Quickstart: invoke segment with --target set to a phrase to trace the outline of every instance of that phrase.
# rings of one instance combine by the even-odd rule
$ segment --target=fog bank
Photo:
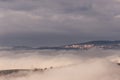
[[[20,76],[16,74],[14,76],[10,74],[9,76],[3,75],[2,77],[0,74],[0,80],[120,80],[120,76],[119,78],[120,72],[120,66],[117,65],[116,62],[119,62],[119,51],[107,50],[100,50],[92,49],[94,50],[84,51],[63,51],[45,50],[41,51],[27,50],[6,51],[0,51],[0,70],[13,69],[25,69],[44,68],[50,68],[52,65],[53,69],[49,69],[43,72],[26,72],[27,75]],[[21,71],[19,74],[23,74]]]

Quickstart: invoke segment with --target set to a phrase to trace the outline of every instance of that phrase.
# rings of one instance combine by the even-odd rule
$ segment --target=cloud
[[[119,9],[120,7],[119,2],[112,0],[73,0],[75,1],[69,0],[65,0],[67,1],[61,0],[33,0],[19,0],[21,1],[15,0],[0,0],[0,36],[4,42],[4,38],[9,37],[7,36],[13,35],[13,37],[21,35],[24,37],[28,35],[29,34],[38,34],[43,36],[47,38],[50,35],[48,34],[53,34],[55,40],[56,34],[61,35],[65,35],[62,37],[61,38],[61,42],[58,42],[58,44],[61,44],[63,40],[64,41],[65,41],[64,37],[65,36],[71,36],[71,38],[72,39],[74,35],[75,36],[74,40],[71,41],[69,40],[70,38],[66,38],[68,39],[68,42],[72,42],[80,40],[86,40],[102,39],[119,39],[118,35],[119,33],[120,28],[119,27],[120,23],[118,18],[115,18],[116,15],[117,17],[120,13]],[[34,40],[38,42],[40,41],[38,40]],[[43,44],[48,44],[47,42]],[[36,37],[40,37],[38,36],[36,35]],[[45,35],[47,34],[48,36]],[[25,39],[20,39],[23,40]]]

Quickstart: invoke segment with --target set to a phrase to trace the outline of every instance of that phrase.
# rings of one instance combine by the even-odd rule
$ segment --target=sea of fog
[[[0,75],[0,80],[120,80],[120,66],[116,64],[116,63],[120,62],[119,59],[120,54],[120,50],[109,50],[95,49],[92,49],[88,50],[48,50],[1,50],[0,53],[0,70],[17,69],[29,69],[40,68],[45,69],[43,68],[48,68],[52,67],[52,69],[45,70],[44,72],[26,72],[27,75],[24,75],[21,71],[22,76],[21,76],[17,74],[12,75],[10,74],[9,76],[4,75]]]

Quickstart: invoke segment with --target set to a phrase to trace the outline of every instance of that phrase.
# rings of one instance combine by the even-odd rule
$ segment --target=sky
[[[40,46],[54,46],[67,44],[83,42],[83,41],[98,40],[120,40],[119,33],[120,35],[120,0],[0,0],[0,46],[14,46],[19,45]]]

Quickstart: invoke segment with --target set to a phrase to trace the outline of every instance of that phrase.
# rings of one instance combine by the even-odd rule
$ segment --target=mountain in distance
[[[76,44],[67,45],[55,47],[39,47],[33,48],[35,47],[21,46],[15,46],[10,49],[14,50],[43,50],[47,49],[52,50],[88,50],[94,48],[109,49],[118,49],[119,51],[120,47],[120,41],[115,41],[103,40],[100,40],[96,41],[90,41]]]
[[[63,49],[68,50],[73,50],[71,49],[76,50],[87,50],[92,48],[96,48],[107,49],[120,49],[120,41],[115,41],[103,40],[100,40],[96,41],[90,41],[76,44],[67,45],[56,47],[40,47],[37,49],[54,49],[59,50]]]
[[[107,40],[109,41],[105,40],[100,40],[98,41],[92,41],[81,43],[68,45],[64,46],[66,48],[76,48],[84,50],[84,49],[88,50],[87,49],[95,48],[108,49],[120,49],[120,41],[111,41]]]

